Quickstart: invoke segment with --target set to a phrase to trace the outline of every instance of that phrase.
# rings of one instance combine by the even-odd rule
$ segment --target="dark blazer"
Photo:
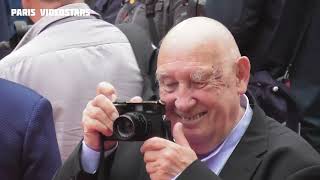
[[[234,151],[226,163],[219,177],[217,176],[200,161],[197,160],[181,173],[177,180],[192,180],[196,179],[207,180],[232,180],[236,179],[247,180],[320,180],[320,155],[307,143],[300,137],[292,131],[270,118],[255,104],[254,100],[250,98],[251,106],[253,109],[253,115],[252,120],[247,130]],[[119,143],[118,149],[101,164],[98,171],[94,176],[86,174],[81,170],[80,157],[81,143],[60,170],[57,173],[55,180],[79,179],[118,180],[145,180],[150,179],[146,171],[142,156],[139,150],[141,143],[133,143],[128,142],[124,143]],[[105,172],[100,174],[99,171]]]
[[[61,161],[52,117],[52,111],[50,103],[47,100],[28,88],[22,86],[6,80],[0,79],[0,180],[47,180],[51,179],[57,169],[61,165]]]

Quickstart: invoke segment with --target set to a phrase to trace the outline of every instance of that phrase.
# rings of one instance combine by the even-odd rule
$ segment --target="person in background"
[[[113,132],[113,122],[120,115],[113,103],[116,99],[116,88],[110,84],[100,85],[96,90],[101,93],[88,102],[82,117],[84,139],[80,143],[69,158],[57,172],[54,180],[63,180],[75,177],[79,179],[96,179],[101,180],[110,179],[127,180],[125,179],[154,180],[190,180],[200,178],[204,180],[231,180],[235,179],[248,180],[306,180],[317,180],[320,176],[320,155],[302,138],[294,132],[267,116],[257,104],[252,95],[246,91],[250,75],[250,62],[246,56],[241,56],[237,45],[233,37],[226,27],[215,20],[203,17],[196,17],[185,20],[170,30],[162,41],[158,58],[157,71],[161,101],[165,103],[166,118],[171,121],[172,132],[174,141],[156,137],[151,138],[143,142],[128,142],[106,141],[102,144],[99,136],[110,136]],[[102,145],[106,151],[99,163],[100,153]],[[133,98],[132,102],[141,102],[140,98]]]
[[[124,101],[133,96],[141,95],[143,83],[141,74],[131,47],[125,35],[118,29],[112,25],[102,20],[98,14],[90,9],[82,0],[22,0],[23,7],[27,9],[36,9],[36,15],[30,17],[35,24],[29,30],[11,54],[4,58],[0,63],[0,77],[22,84],[33,89],[48,99],[52,102],[55,127],[61,155],[63,161],[67,158],[81,138],[81,115],[84,107],[91,97],[95,95],[95,87],[99,82],[104,81],[112,82],[117,88],[120,99]],[[65,9],[82,10],[90,12],[90,16],[41,16],[39,9]]]
[[[47,180],[51,179],[56,171],[61,165],[61,160],[58,147],[54,126],[52,114],[52,110],[50,102],[46,99],[30,89],[9,81],[2,79],[0,79],[0,154],[0,180]]]
[[[88,2],[89,5],[92,9],[100,14],[104,20],[110,23],[114,24],[118,13],[122,6],[122,0],[94,0],[90,1],[90,0]]]

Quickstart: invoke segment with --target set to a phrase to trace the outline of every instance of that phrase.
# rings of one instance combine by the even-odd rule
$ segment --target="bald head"
[[[244,110],[240,104],[240,96],[246,92],[248,82],[250,75],[250,63],[247,57],[240,55],[238,48],[232,35],[222,24],[214,20],[203,17],[194,17],[186,20],[176,26],[167,34],[162,42],[158,58],[157,70],[156,74],[159,81],[159,86],[160,98],[166,105],[166,116],[171,122],[173,128],[175,123],[180,122],[184,125],[183,132],[193,150],[199,154],[206,154],[217,148],[244,114]]]
[[[60,3],[65,5],[66,4],[77,3],[84,2],[84,0],[39,0],[43,2],[49,2],[47,3],[54,2],[60,2]]]
[[[240,56],[239,50],[235,41],[232,35],[228,29],[223,25],[217,21],[209,18],[203,17],[194,17],[186,20],[180,23],[170,30],[168,34],[164,38],[161,45],[159,56],[159,61],[162,61],[162,56],[170,54],[171,51],[175,53],[185,51],[197,51],[198,53],[202,52],[211,54],[212,57],[219,57],[229,59],[235,59]]]

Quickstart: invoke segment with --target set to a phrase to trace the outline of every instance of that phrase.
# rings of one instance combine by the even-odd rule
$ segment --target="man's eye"
[[[204,87],[209,83],[205,82],[193,82],[192,85],[194,88],[199,89]]]
[[[175,90],[178,84],[179,83],[174,82],[172,83],[163,83],[162,86],[163,89],[168,92],[171,92]]]

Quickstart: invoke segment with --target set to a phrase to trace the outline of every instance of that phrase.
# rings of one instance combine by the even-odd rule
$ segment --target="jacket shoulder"
[[[320,175],[320,155],[301,137],[297,134],[291,130],[285,127],[271,118],[267,117],[268,141],[268,148],[267,152],[263,156],[263,160],[258,171],[257,175],[266,176],[270,177],[270,179],[284,179],[289,177],[293,179],[300,177],[303,179],[318,179]]]
[[[51,105],[49,101],[33,90],[29,88],[11,81],[0,79],[0,95],[1,99],[0,104],[0,114],[6,117],[7,121],[11,120],[17,123],[21,123],[20,119],[26,122],[30,120],[31,116],[41,113],[46,112],[52,111]],[[39,108],[43,108],[40,113]]]
[[[34,102],[39,101],[39,99],[43,98],[42,96],[33,90],[29,88],[11,81],[10,81],[3,79],[0,78],[0,96],[5,99],[3,101],[7,99],[11,101],[12,102],[18,101],[20,104],[24,99],[28,99],[29,102]]]

